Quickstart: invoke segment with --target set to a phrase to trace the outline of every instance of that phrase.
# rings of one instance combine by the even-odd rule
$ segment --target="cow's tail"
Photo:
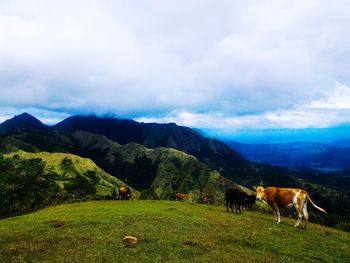
[[[307,195],[309,194],[305,192],[306,194],[306,196],[309,202],[317,209],[321,211],[326,214],[327,214],[326,210],[323,209],[314,204],[309,195]]]

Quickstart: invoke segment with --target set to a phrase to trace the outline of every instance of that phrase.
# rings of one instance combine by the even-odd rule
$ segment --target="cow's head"
[[[265,193],[265,191],[263,187],[262,186],[258,186],[256,189],[256,199],[259,201],[263,201]]]

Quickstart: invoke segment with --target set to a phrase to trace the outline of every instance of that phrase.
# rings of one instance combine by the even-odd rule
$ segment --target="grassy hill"
[[[122,181],[110,175],[98,167],[89,159],[79,157],[72,154],[60,153],[49,153],[45,152],[35,153],[29,153],[22,151],[2,155],[0,153],[0,218],[3,218],[31,212],[51,205],[66,202],[106,199],[117,199],[118,186],[125,185]],[[133,197],[137,197],[139,193],[133,190]]]
[[[294,220],[283,218],[280,225],[274,224],[272,216],[253,212],[245,212],[240,215],[227,213],[223,207],[201,205],[184,202],[132,200],[134,201],[99,201],[69,204],[52,207],[31,214],[0,220],[0,258],[5,262],[195,262],[348,262],[350,254],[350,234],[311,223],[307,230],[293,228]],[[124,248],[121,241],[125,235],[134,235],[140,240],[136,248]]]
[[[105,196],[111,195],[112,190],[115,188],[125,184],[120,180],[110,175],[97,166],[94,162],[89,159],[66,153],[50,153],[46,152],[32,153],[22,151],[19,151],[7,154],[3,154],[4,158],[36,159],[37,158],[41,159],[45,165],[44,172],[57,174],[55,180],[62,189],[66,185],[79,176],[85,177],[88,181],[94,181],[94,185],[96,190],[96,195]]]

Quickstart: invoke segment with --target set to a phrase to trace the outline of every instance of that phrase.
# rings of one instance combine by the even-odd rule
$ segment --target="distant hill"
[[[222,177],[219,173],[211,169],[204,164],[200,162],[193,156],[177,150],[169,148],[161,148],[149,149],[141,145],[134,143],[122,145],[110,140],[104,136],[81,131],[77,131],[72,133],[56,131],[31,131],[0,138],[0,150],[6,152],[20,149],[35,152],[43,151],[73,153],[85,157],[90,158],[106,171],[114,176],[123,180],[132,187],[143,192],[145,198],[151,197],[151,198],[174,199],[176,192],[193,193],[194,198],[200,198],[201,196],[210,195],[215,199],[223,200],[222,196],[225,189],[229,187],[236,187],[235,183]]]
[[[0,218],[31,212],[41,208],[55,204],[66,202],[91,200],[102,199],[114,199],[117,197],[118,187],[126,184],[97,167],[95,163],[88,159],[65,153],[49,153],[45,152],[35,153],[30,153],[22,151],[0,155]],[[138,193],[133,190],[133,195],[138,197]]]
[[[211,168],[219,171],[227,178],[234,180],[232,169],[249,167],[250,165],[242,156],[220,141],[204,137],[198,132],[187,127],[179,126],[173,123],[166,124],[150,123],[141,123],[130,120],[125,120],[108,117],[86,116],[72,116],[53,126],[53,130],[70,131],[70,132],[80,130],[103,135],[114,141],[123,144],[134,142],[141,144],[149,148],[163,147],[176,149],[195,156],[199,160],[207,165]]]
[[[39,129],[48,129],[50,128],[42,123],[42,122],[31,115],[27,113],[23,113],[23,114],[18,115],[0,124],[0,135],[10,134],[12,133],[19,132],[24,130]]]
[[[249,160],[260,163],[267,163],[272,165],[276,165],[288,168],[300,170],[310,169],[328,171],[337,171],[350,169],[350,148],[347,144],[348,140],[342,140],[329,144],[325,144],[310,142],[297,142],[273,144],[246,144],[235,142],[228,142],[227,144],[233,149],[241,154]]]
[[[89,159],[66,153],[50,153],[46,152],[30,153],[23,151],[18,151],[2,155],[5,158],[36,159],[41,159],[45,165],[44,173],[52,173],[57,174],[57,178],[54,179],[62,189],[73,180],[74,180],[79,176],[85,177],[88,181],[94,182],[94,186],[96,190],[96,194],[102,197],[111,195],[113,189],[123,185],[125,185],[125,183],[113,176],[107,173],[97,166],[94,162]]]
[[[332,145],[333,147],[342,148],[350,148],[350,139],[344,139],[340,140],[337,140],[329,144]]]

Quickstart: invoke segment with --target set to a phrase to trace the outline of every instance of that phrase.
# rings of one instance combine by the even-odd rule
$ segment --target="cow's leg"
[[[296,223],[295,226],[296,227],[298,227],[304,215],[305,219],[305,225],[304,227],[306,228],[308,217],[307,211],[306,208],[306,196],[302,194],[297,196],[297,202],[295,202],[295,206],[298,218]],[[304,207],[305,207],[306,215],[305,215],[304,211]]]
[[[280,214],[279,209],[277,204],[275,203],[273,207],[277,216],[277,218],[276,223],[279,224],[281,220],[280,218]]]
[[[278,225],[281,221],[281,219],[280,210],[278,208],[278,206],[275,202],[275,204],[272,205],[274,206],[272,206],[275,217],[275,220]]]
[[[297,227],[298,227],[303,216],[303,205],[299,203],[300,204],[298,204],[295,206],[297,214],[297,218],[298,217],[296,222],[294,226]]]
[[[227,212],[229,212],[229,202],[230,201],[226,200],[226,204]]]
[[[274,217],[275,222],[277,222],[277,213],[275,209],[273,207]]]
[[[303,206],[303,214],[305,222],[304,228],[306,229],[307,227],[309,215],[308,216],[307,205],[307,200],[305,200],[305,202]]]
[[[297,210],[297,214],[298,218],[295,224],[295,227],[298,227],[303,216],[302,208],[300,208]]]
[[[277,207],[277,224],[279,224],[281,222],[280,213],[279,209]]]

